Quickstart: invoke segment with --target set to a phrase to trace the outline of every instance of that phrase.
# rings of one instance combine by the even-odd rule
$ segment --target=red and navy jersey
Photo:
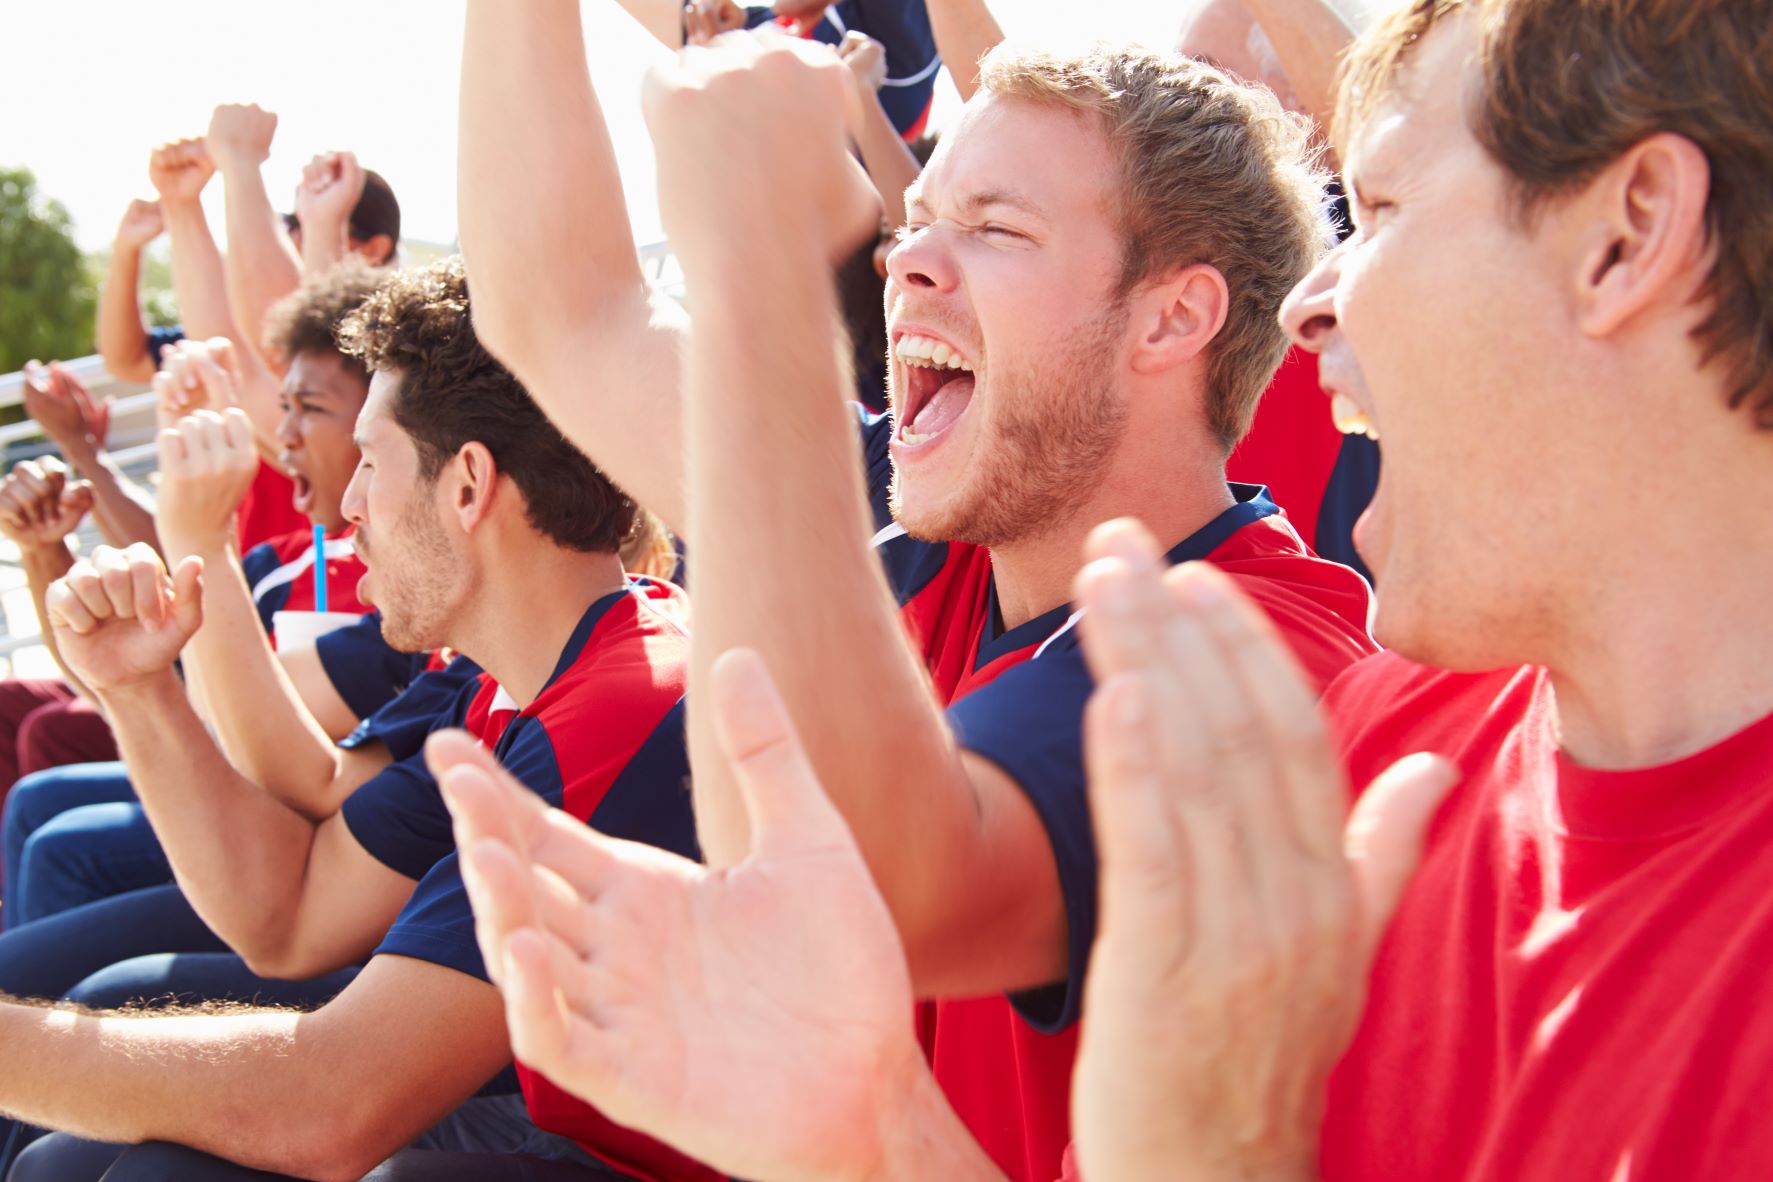
[[[314,644],[323,669],[335,690],[357,718],[366,721],[410,687],[433,663],[433,653],[403,653],[393,648],[383,639],[381,613],[372,611],[362,616],[359,622],[320,636]]]
[[[1319,555],[1368,574],[1352,544],[1352,528],[1375,494],[1379,468],[1378,444],[1364,436],[1343,435],[1333,424],[1329,399],[1319,383],[1317,355],[1296,347],[1290,351],[1259,404],[1253,425],[1227,461],[1228,480],[1263,484],[1297,531]]]
[[[253,482],[236,511],[236,528],[240,549],[244,553],[265,542],[295,531],[310,528],[310,520],[293,506],[294,486],[288,476],[262,459]]]
[[[315,558],[312,526],[264,542],[244,554],[241,564],[257,610],[268,635],[273,635],[272,624],[275,611],[316,611],[314,579]],[[371,608],[357,599],[357,587],[366,570],[356,553],[350,535],[325,540],[324,555],[330,610],[362,615]]]
[[[919,1016],[933,1071],[959,1115],[1000,1168],[1020,1182],[1048,1182],[1058,1176],[1069,1135],[1069,1095],[1083,977],[1096,932],[1097,864],[1089,815],[1082,749],[1082,716],[1093,687],[1075,629],[1077,616],[1065,605],[1007,631],[1001,627],[988,550],[963,543],[930,544],[911,538],[892,522],[886,500],[891,420],[862,415],[861,432],[877,532],[876,549],[961,746],[1001,767],[1027,796],[1040,817],[1054,852],[1069,923],[1067,980],[1016,997],[936,1002]],[[1351,569],[1314,557],[1261,487],[1232,485],[1236,504],[1168,552],[1171,563],[1203,559],[1219,566],[1268,611],[1320,689],[1345,667],[1377,650],[1366,630],[1370,596],[1366,582]]]
[[[489,676],[460,656],[445,673],[424,673],[402,699],[363,726],[346,745],[379,739],[397,760],[348,797],[342,812],[355,839],[377,860],[419,884],[376,952],[419,958],[486,979],[455,851],[450,814],[423,759],[424,735],[447,726],[465,728],[493,749],[502,766],[541,797],[604,832],[699,859],[690,800],[683,709],[689,654],[684,593],[668,583],[635,578],[627,588],[589,606],[539,696],[522,710]],[[537,1126],[573,1138],[597,1157],[640,1176],[680,1180],[718,1177],[657,1142],[612,1124],[587,1105],[519,1065],[518,1075]],[[432,711],[423,728],[414,725],[418,713]],[[402,703],[414,696],[417,710]]]
[[[881,42],[886,56],[886,79],[877,93],[881,106],[903,138],[914,141],[926,128],[936,79],[941,63],[924,0],[840,0],[826,9],[818,24],[809,31],[808,37],[835,46],[853,29]],[[747,27],[755,27],[778,19],[770,6],[747,7]]]

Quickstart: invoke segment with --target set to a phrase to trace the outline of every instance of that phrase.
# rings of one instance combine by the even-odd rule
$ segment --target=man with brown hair
[[[1223,463],[1286,346],[1274,313],[1317,254],[1319,178],[1304,160],[1305,133],[1272,99],[1202,65],[1129,50],[1063,58],[1001,50],[987,60],[985,86],[940,146],[910,200],[911,221],[887,266],[893,417],[857,420],[828,342],[837,333],[828,275],[830,247],[879,214],[845,179],[842,63],[754,37],[688,52],[650,95],[664,218],[686,276],[693,324],[685,368],[673,312],[651,304],[621,218],[584,219],[582,202],[619,210],[620,186],[586,78],[576,3],[554,0],[513,9],[471,4],[463,84],[462,234],[486,337],[569,433],[648,502],[690,525],[697,584],[698,679],[726,647],[753,646],[769,661],[826,785],[851,825],[904,935],[919,995],[940,1001],[925,1028],[938,1077],[988,1151],[1014,1178],[1049,1180],[1060,1168],[1082,965],[1093,936],[1096,874],[1083,792],[1080,717],[1090,686],[1066,604],[1085,536],[1099,520],[1136,512],[1164,537],[1171,559],[1211,558],[1251,584],[1321,684],[1366,652],[1366,588],[1351,571],[1315,560],[1258,489],[1225,485]],[[692,726],[698,828],[712,862],[729,865],[745,847],[745,821],[702,722]],[[800,233],[769,239],[730,233],[734,215],[769,205]],[[794,506],[795,528],[785,530],[758,507]],[[599,130],[562,138],[560,125]]]

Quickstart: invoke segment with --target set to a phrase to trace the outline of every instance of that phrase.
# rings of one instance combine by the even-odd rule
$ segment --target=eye
[[[980,228],[982,233],[999,237],[1017,240],[1027,240],[1027,235],[1003,225],[994,223],[989,223]]]
[[[908,223],[894,229],[892,235],[895,242],[902,243],[906,241],[917,233],[928,228],[927,223]]]

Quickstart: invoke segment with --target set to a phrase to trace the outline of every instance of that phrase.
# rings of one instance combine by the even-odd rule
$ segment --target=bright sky
[[[203,133],[211,106],[224,101],[256,102],[281,116],[265,175],[271,193],[284,209],[308,157],[328,149],[349,149],[390,180],[402,204],[404,233],[412,238],[449,244],[455,237],[455,130],[462,19],[462,0],[311,0],[279,6],[231,0],[10,0],[0,6],[0,44],[8,47],[5,96],[0,102],[0,164],[29,166],[45,192],[69,207],[82,248],[105,247],[129,198],[153,195],[145,174],[149,148],[164,140]],[[652,156],[637,104],[641,76],[664,51],[609,0],[585,0],[591,68],[620,156],[637,238],[657,239]],[[996,0],[994,8],[1011,36],[1037,40],[1136,39],[1167,46],[1185,0]],[[212,181],[205,198],[220,236],[221,185]],[[945,80],[936,119],[955,102]]]

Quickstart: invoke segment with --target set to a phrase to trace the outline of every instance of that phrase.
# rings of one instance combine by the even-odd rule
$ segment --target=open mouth
[[[936,439],[960,419],[970,404],[975,384],[973,364],[947,343],[922,335],[907,333],[896,340],[893,355],[904,367],[903,403],[898,409],[897,440],[908,447],[917,447]]]
[[[308,515],[314,503],[314,491],[312,483],[305,475],[293,466],[285,465],[285,473],[293,485],[292,506],[299,514]]]

